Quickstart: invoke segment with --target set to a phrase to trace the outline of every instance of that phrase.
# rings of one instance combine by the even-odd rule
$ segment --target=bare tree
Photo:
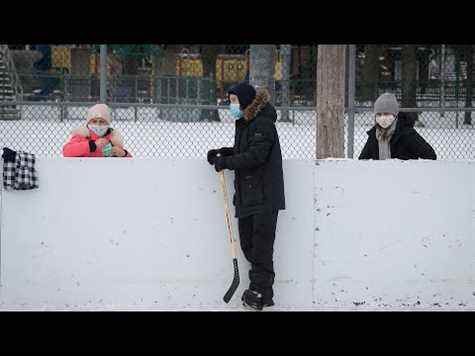
[[[344,158],[344,128],[345,82],[345,45],[318,45],[317,73],[317,86],[316,101],[317,105],[316,110],[317,115],[316,124],[316,159],[322,159],[330,157],[339,158]]]
[[[364,52],[365,53],[364,64],[362,70],[363,79],[362,98],[364,100],[374,101],[376,98],[377,89],[379,80],[380,72],[380,58],[383,53],[383,45],[366,45]]]
[[[154,99],[154,101],[158,102],[162,99],[158,96],[161,92],[161,81],[159,78],[162,74],[162,70],[165,59],[166,54],[167,54],[166,46],[165,44],[162,48],[163,53],[159,54],[161,55],[156,55],[158,54],[152,56],[152,67],[153,79],[152,77],[154,91],[153,95]]]
[[[182,49],[184,45],[165,45],[164,48],[164,53],[161,61],[160,62],[160,68],[155,72],[159,72],[161,76],[162,75],[172,76],[176,76],[176,65],[177,55]]]
[[[274,59],[275,51],[275,45],[250,45],[250,84],[257,88],[265,88],[270,92],[272,102],[274,99],[274,71],[275,63]]]
[[[169,104],[171,99],[178,97],[178,91],[176,87],[176,78],[177,74],[176,72],[177,56],[182,50],[184,44],[167,45],[162,45],[162,52],[159,56],[155,55],[153,58],[153,68],[155,87],[154,95],[156,103],[162,103]],[[176,115],[184,115],[176,109],[162,108],[160,110],[160,115],[161,119],[170,120],[176,120]],[[175,92],[170,88],[175,87]],[[176,92],[175,96],[171,95]]]
[[[217,105],[217,100],[216,93],[217,89],[216,80],[216,63],[218,55],[224,52],[224,45],[201,45],[201,58],[203,66],[203,79],[202,83],[204,88],[203,92],[204,94],[204,104],[213,105]],[[220,121],[218,111],[216,110],[201,110],[201,120],[216,121]]]
[[[416,96],[417,92],[417,60],[416,53],[417,45],[403,45],[401,53],[402,58],[401,61],[401,74],[402,96],[402,107],[407,108],[411,107],[413,108],[417,107],[417,100]],[[416,122],[418,116],[415,112]]]
[[[71,75],[76,79],[71,85],[71,95],[73,100],[77,100],[82,101],[89,100],[91,95],[90,72],[90,58],[92,51],[90,48],[71,48]]]
[[[71,48],[71,74],[75,76],[82,77],[86,77],[90,75],[90,57],[92,52],[90,48]]]
[[[419,76],[418,80],[420,84],[419,85],[422,96],[425,94],[429,79],[429,67],[430,59],[432,48],[431,44],[424,44],[420,52],[417,56],[419,63]]]

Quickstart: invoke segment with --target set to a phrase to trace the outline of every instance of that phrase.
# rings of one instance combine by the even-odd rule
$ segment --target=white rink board
[[[201,160],[105,159],[39,159],[40,189],[35,191],[3,191],[1,251],[1,308],[47,308],[59,309],[80,308],[139,308],[162,309],[236,308],[240,306],[240,297],[248,282],[247,263],[239,250],[239,261],[241,268],[241,284],[235,296],[227,306],[221,299],[231,282],[233,270],[224,219],[223,200],[218,178],[213,168]],[[277,274],[276,287],[280,291],[279,301],[287,307],[311,307],[311,296],[312,195],[312,164],[297,161],[286,164],[287,193],[288,209],[280,215],[277,229],[275,261]],[[232,192],[232,174],[227,172],[228,191]],[[298,211],[302,207],[307,207],[305,214]]]
[[[358,305],[374,309],[385,308],[432,308],[436,310],[447,308],[475,306],[475,240],[475,201],[474,197],[475,173],[475,162],[397,161],[358,161],[352,162],[335,160],[318,163],[315,176],[317,220],[318,265],[315,286],[317,305],[347,308]]]
[[[203,160],[129,159],[39,159],[40,189],[33,191],[2,191],[0,310],[240,310],[240,297],[248,282],[248,264],[239,250],[241,285],[229,305],[221,299],[232,279],[232,263],[225,229],[222,197],[216,172]],[[275,310],[418,310],[474,309],[475,278],[473,266],[475,206],[474,191],[475,173],[473,161],[445,162],[412,161],[366,162],[346,160],[295,161],[284,161],[284,171],[287,209],[279,214],[275,247]],[[227,171],[228,189],[232,193],[232,173]]]

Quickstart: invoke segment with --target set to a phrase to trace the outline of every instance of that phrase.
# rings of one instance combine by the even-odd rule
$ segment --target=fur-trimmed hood
[[[260,111],[270,102],[270,96],[269,92],[265,89],[262,89],[258,90],[254,99],[251,103],[244,111],[244,118],[246,121],[250,121],[255,118]],[[278,118],[276,117],[275,117],[274,121]]]
[[[80,135],[84,137],[91,137],[92,139],[96,139],[99,137],[93,133],[87,126],[80,126],[72,131],[71,136],[72,137],[76,135]],[[110,132],[105,136],[110,135],[110,140],[113,146],[118,146],[123,147],[123,140],[121,134],[115,129],[110,129],[111,132]]]

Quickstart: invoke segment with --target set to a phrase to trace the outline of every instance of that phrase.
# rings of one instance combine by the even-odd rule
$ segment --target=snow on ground
[[[121,131],[125,141],[125,146],[136,157],[204,158],[210,148],[232,146],[234,134],[233,119],[227,116],[227,109],[219,110],[221,122],[200,122],[200,109],[123,108],[113,110],[113,126]],[[37,105],[22,107],[22,121],[0,121],[0,145],[27,151],[40,155],[52,157],[61,155],[61,148],[73,128],[83,124],[87,107],[69,107],[65,111],[61,122],[61,109],[56,106]],[[463,121],[463,113],[446,112],[444,117],[435,112],[424,112],[419,116],[425,126],[415,128],[435,149],[439,159],[475,159],[475,129],[459,126]],[[284,159],[312,159],[315,154],[315,110],[291,110],[289,117],[290,122],[278,122],[277,125]],[[367,139],[366,131],[370,129],[372,124],[371,112],[355,114],[355,137],[354,158],[359,155]],[[345,153],[347,144],[347,128],[345,128]],[[282,114],[278,111],[279,120]]]

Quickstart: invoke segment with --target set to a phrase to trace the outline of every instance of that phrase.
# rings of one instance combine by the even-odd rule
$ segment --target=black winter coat
[[[260,91],[256,96],[252,103],[245,109],[243,118],[236,121],[234,147],[227,150],[232,150],[232,155],[224,157],[224,168],[236,171],[234,183],[235,191],[233,202],[236,208],[236,217],[242,218],[259,213],[285,209],[284,187],[281,149],[278,135],[275,125],[277,118],[276,110],[269,102],[269,93]]]
[[[399,113],[395,131],[390,141],[390,146],[391,158],[404,160],[415,159],[436,159],[436,154],[432,147],[420,136],[414,128],[414,121],[409,113]],[[376,136],[376,124],[371,130],[367,131],[368,139],[358,159],[368,159],[379,160],[379,148]]]

